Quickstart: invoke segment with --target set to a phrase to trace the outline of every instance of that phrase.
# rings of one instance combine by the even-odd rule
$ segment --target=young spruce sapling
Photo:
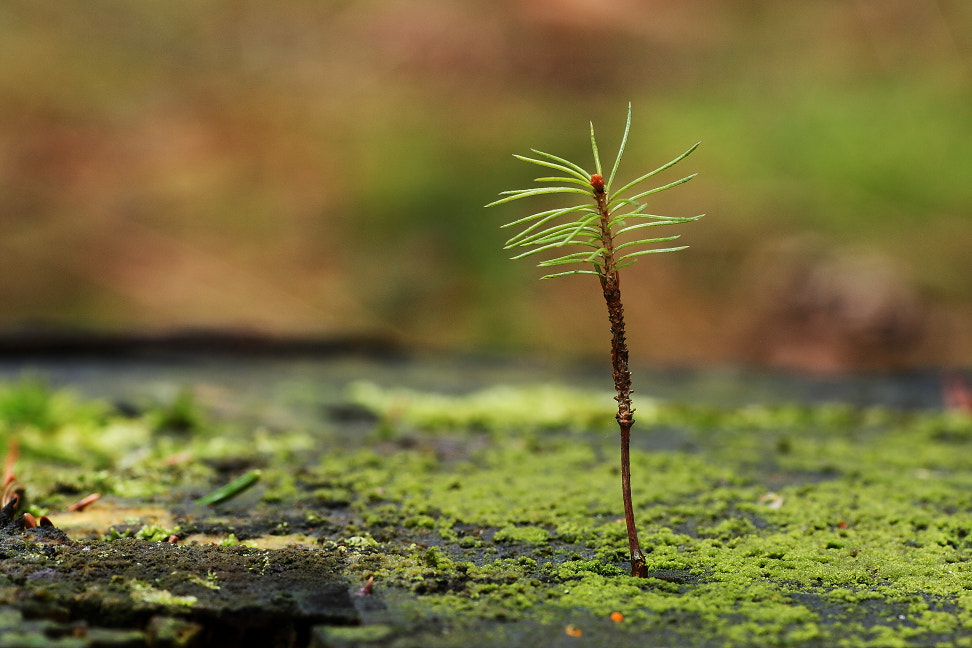
[[[592,123],[591,140],[595,172],[590,173],[578,165],[563,158],[533,149],[534,157],[515,155],[517,159],[556,171],[557,175],[536,178],[544,186],[500,192],[503,197],[486,206],[491,207],[523,198],[551,194],[576,194],[585,198],[581,203],[537,212],[504,225],[523,229],[506,242],[505,249],[522,248],[527,250],[511,258],[518,259],[540,253],[570,251],[566,254],[539,262],[539,267],[576,266],[571,269],[544,275],[543,279],[582,274],[595,275],[599,280],[606,303],[612,336],[611,357],[618,409],[616,417],[620,430],[622,492],[633,576],[647,577],[647,566],[638,540],[631,495],[629,446],[634,411],[620,287],[619,271],[636,262],[641,255],[681,250],[688,246],[655,247],[679,238],[675,235],[652,238],[641,238],[647,228],[689,222],[702,217],[670,217],[647,213],[643,199],[686,182],[696,174],[646,190],[642,183],[679,162],[698,147],[698,143],[670,162],[614,190],[614,182],[631,126],[631,107],[629,103],[626,125],[617,156],[608,176],[604,177]]]

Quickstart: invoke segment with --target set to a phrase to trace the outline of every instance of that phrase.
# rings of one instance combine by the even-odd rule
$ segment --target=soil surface
[[[22,499],[0,528],[0,645],[99,646],[517,646],[972,645],[972,454],[972,417],[941,409],[940,377],[934,374],[816,378],[720,371],[634,371],[636,419],[632,474],[639,527],[650,570],[647,580],[628,577],[608,367],[533,364],[502,359],[347,355],[312,358],[156,357],[147,358],[6,359],[0,366],[0,431]],[[68,508],[92,492],[101,498],[79,511]]]

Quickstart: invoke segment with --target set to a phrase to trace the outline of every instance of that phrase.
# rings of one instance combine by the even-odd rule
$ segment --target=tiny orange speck
[[[624,616],[622,613],[615,611],[610,614],[610,620],[616,623],[622,622],[624,620]]]
[[[566,626],[565,630],[565,634],[568,636],[577,638],[583,636],[583,631],[579,628],[575,627],[575,626],[571,624]]]

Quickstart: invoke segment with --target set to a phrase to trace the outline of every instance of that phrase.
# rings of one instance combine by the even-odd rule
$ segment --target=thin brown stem
[[[612,336],[612,373],[617,393],[618,411],[616,417],[620,430],[622,493],[631,560],[631,572],[633,576],[647,577],[647,569],[638,538],[631,493],[630,462],[630,432],[634,421],[631,397],[631,378],[628,366],[628,357],[618,269],[614,256],[613,237],[610,227],[610,213],[608,209],[608,199],[601,176],[595,174],[591,179],[600,219],[601,242],[605,251],[602,257],[603,264],[599,269],[599,277],[607,306]]]

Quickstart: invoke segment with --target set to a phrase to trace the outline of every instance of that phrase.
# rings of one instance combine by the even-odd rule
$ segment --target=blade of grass
[[[262,474],[260,470],[253,470],[243,475],[235,480],[203,497],[196,500],[196,504],[204,506],[211,506],[219,504],[229,500],[237,496],[254,485],[259,481]]]

